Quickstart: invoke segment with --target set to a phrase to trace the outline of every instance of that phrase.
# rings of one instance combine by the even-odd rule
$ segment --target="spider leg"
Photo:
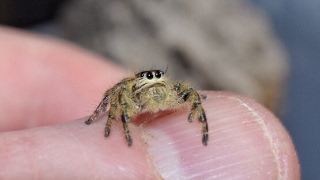
[[[120,101],[120,109],[121,118],[125,135],[128,145],[129,146],[133,145],[132,144],[132,140],[129,129],[130,118],[135,114],[135,107],[132,106],[133,102],[132,98],[130,95],[130,93],[125,90],[123,90],[121,94],[123,94],[119,97]]]
[[[88,126],[90,124],[98,117],[104,112],[105,112],[106,108],[108,104],[109,97],[107,96],[105,96],[101,102],[100,102],[98,106],[93,113],[85,122]]]
[[[206,115],[204,109],[203,110],[201,99],[198,93],[194,89],[190,88],[187,84],[177,83],[174,87],[175,89],[178,93],[178,98],[176,103],[180,104],[187,101],[191,104],[191,112],[188,117],[188,121],[191,122],[193,121],[193,117],[195,117],[196,116],[201,123],[202,125],[202,141],[203,145],[207,145],[208,139],[208,125]]]
[[[129,147],[130,146],[132,145],[132,139],[130,133],[129,128],[128,124],[129,126],[130,119],[126,112],[124,110],[121,115],[121,117],[123,125],[125,136]]]
[[[85,123],[89,125],[90,124],[98,117],[104,112],[106,111],[107,106],[110,101],[110,98],[113,98],[116,93],[118,93],[121,86],[122,81],[121,83],[118,83],[117,85],[105,92],[103,99],[101,101],[98,106],[93,113],[85,122]]]
[[[202,143],[205,145],[207,145],[208,137],[208,127],[206,115],[202,107],[201,103],[195,102],[194,101],[192,107],[191,112],[188,117],[189,122],[192,122],[194,116],[197,116],[198,120],[202,123],[202,132],[203,136],[202,139]]]
[[[114,120],[116,116],[117,106],[116,104],[112,104],[111,103],[110,108],[107,121],[105,127],[105,131],[104,136],[107,137],[110,135],[110,129],[112,122],[112,120]]]

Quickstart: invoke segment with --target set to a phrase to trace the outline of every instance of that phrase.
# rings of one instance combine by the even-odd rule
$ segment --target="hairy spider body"
[[[110,104],[108,119],[105,128],[105,137],[109,136],[111,124],[112,120],[121,117],[122,122],[126,139],[129,146],[132,146],[132,140],[130,134],[129,127],[130,120],[135,116],[142,112],[151,112],[156,113],[156,112],[179,107],[184,103],[187,102],[191,105],[191,112],[188,117],[188,121],[192,122],[195,116],[202,124],[202,143],[207,146],[208,136],[208,127],[205,112],[201,104],[201,99],[198,93],[186,83],[172,82],[166,77],[164,76],[164,72],[160,70],[152,70],[148,71],[143,71],[135,75],[135,77],[130,78],[126,78],[110,89],[106,91],[102,100],[91,116],[84,123],[89,124],[104,112],[106,111],[108,104]]]

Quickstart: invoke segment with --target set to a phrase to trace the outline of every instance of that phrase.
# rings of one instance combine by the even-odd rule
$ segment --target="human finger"
[[[44,125],[55,124],[85,116],[93,110],[107,88],[116,83],[124,77],[125,73],[122,69],[100,57],[64,41],[48,37],[36,35],[22,31],[0,27],[0,112],[1,116],[0,121],[0,132],[16,130]]]
[[[209,140],[207,146],[203,146],[201,142],[201,128],[198,122],[187,123],[187,113],[177,113],[162,117],[146,125],[146,135],[150,134],[153,138],[148,138],[148,152],[156,170],[165,179],[262,179],[300,179],[300,172],[298,159],[292,142],[288,133],[277,118],[269,111],[257,103],[253,101],[235,94],[223,92],[200,92],[208,97],[202,102],[207,116],[209,128]]]
[[[18,175],[22,174],[26,177],[47,177],[50,170],[52,177],[89,177],[107,179],[113,178],[150,179],[231,179],[235,177],[239,179],[299,179],[300,175],[298,162],[295,150],[288,134],[279,121],[270,112],[253,101],[233,94],[222,92],[200,92],[208,97],[202,102],[207,114],[209,129],[209,139],[207,147],[202,145],[201,138],[201,128],[198,122],[189,123],[187,119],[188,109],[182,109],[173,113],[164,112],[156,114],[144,114],[137,117],[136,121],[131,124],[130,128],[133,140],[133,145],[128,147],[124,137],[121,122],[114,121],[110,136],[105,139],[103,132],[106,116],[88,126],[83,123],[84,119],[60,125],[30,129],[22,131],[4,133],[0,135],[0,147],[4,147],[0,152],[3,165],[0,170],[5,175],[14,173]],[[77,169],[84,169],[78,173]]]

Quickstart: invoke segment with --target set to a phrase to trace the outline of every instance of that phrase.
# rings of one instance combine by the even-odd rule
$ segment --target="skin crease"
[[[0,179],[68,179],[72,178],[81,179],[255,179],[300,179],[299,162],[290,137],[277,118],[266,109],[252,100],[227,92],[200,92],[208,97],[202,102],[207,115],[209,130],[209,137],[208,146],[203,146],[201,142],[201,126],[196,119],[190,124],[187,119],[189,111],[187,107],[179,110],[163,112],[156,114],[143,114],[137,117],[130,127],[134,144],[129,148],[126,143],[120,121],[113,123],[110,136],[106,139],[103,134],[106,115],[88,126],[83,123],[94,109],[105,91],[124,78],[128,73],[111,63],[104,61],[99,57],[68,43],[48,37],[42,37],[19,31],[2,27],[0,31],[0,150]]]

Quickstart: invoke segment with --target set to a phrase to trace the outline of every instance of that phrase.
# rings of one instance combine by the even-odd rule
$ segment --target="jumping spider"
[[[106,91],[102,100],[94,112],[84,123],[89,124],[104,112],[105,112],[108,104],[110,104],[108,119],[105,128],[105,137],[109,136],[111,124],[112,120],[120,116],[123,124],[124,131],[128,146],[132,146],[132,141],[128,125],[129,125],[131,118],[132,118],[142,112],[147,112],[147,111],[155,113],[159,111],[176,108],[187,102],[191,105],[191,112],[188,117],[188,121],[192,122],[194,117],[197,117],[202,124],[202,141],[203,145],[207,145],[208,137],[208,127],[205,112],[201,104],[201,99],[198,93],[188,85],[184,83],[172,82],[164,76],[164,72],[160,70],[151,70],[138,73],[133,77],[123,79],[123,80],[110,89]]]

